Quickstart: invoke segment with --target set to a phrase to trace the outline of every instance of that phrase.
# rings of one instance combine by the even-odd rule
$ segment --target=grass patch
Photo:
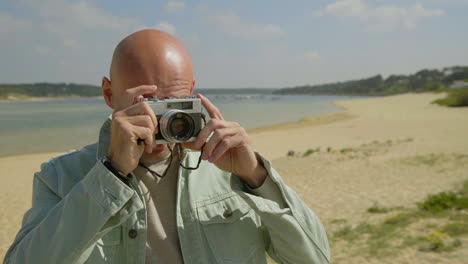
[[[427,235],[424,239],[425,240],[419,248],[420,251],[427,252],[449,252],[454,250],[462,245],[462,242],[458,239],[453,239],[448,235],[442,232],[432,232]]]
[[[411,157],[407,158],[409,159],[404,160],[404,162],[410,165],[418,165],[433,166],[439,164],[443,162],[447,159],[446,155],[442,154],[438,154],[430,153],[432,154],[423,155],[419,155]]]
[[[435,229],[439,226],[437,224],[431,223],[432,224],[428,224],[424,227],[430,229]]]
[[[354,151],[354,149],[350,148],[344,148],[340,150],[340,153],[343,154],[349,153]]]
[[[429,195],[422,203],[417,203],[418,209],[390,208],[385,208],[380,206],[376,203],[367,210],[371,213],[387,213],[393,210],[403,210],[394,214],[375,224],[365,223],[361,223],[353,228],[349,223],[341,227],[337,232],[333,233],[333,240],[344,240],[353,245],[353,250],[357,254],[380,258],[396,255],[401,250],[409,247],[422,252],[448,252],[456,250],[462,246],[462,238],[466,238],[468,231],[468,207],[466,202],[468,190],[468,179],[463,184],[459,191],[455,192],[443,192],[433,195]],[[433,219],[438,219],[435,224]]]
[[[464,196],[460,196],[453,192],[441,192],[435,195],[431,195],[423,202],[417,204],[420,209],[428,211],[433,213],[437,213],[449,209],[458,209],[456,210],[464,209],[468,209],[468,197]]]
[[[376,201],[373,206],[367,209],[367,211],[368,213],[379,214],[387,213],[391,211],[393,211],[397,209],[403,209],[400,207],[394,207],[390,208],[388,207],[384,207],[380,206]]]
[[[354,240],[357,236],[358,235],[353,229],[351,226],[352,225],[347,225],[345,226],[334,233],[334,237],[348,241]]]
[[[404,213],[399,213],[397,214],[392,216],[385,219],[384,221],[384,225],[389,225],[395,227],[403,227],[409,225],[411,218],[415,215]]]
[[[438,99],[432,102],[433,103],[444,106],[455,107],[459,107],[468,106],[468,88],[460,88],[458,89],[451,89],[447,90],[447,96],[444,98]]]
[[[463,184],[463,186],[459,192],[460,195],[464,196],[468,196],[468,180],[465,180]]]
[[[454,237],[459,236],[461,236],[465,234],[468,234],[468,222],[464,221],[460,222],[446,224],[442,229],[442,232]]]
[[[333,224],[337,224],[346,223],[347,221],[346,219],[340,218],[332,218],[334,219],[330,220],[330,223]]]
[[[367,212],[370,213],[386,213],[390,211],[390,209],[382,207],[377,206],[379,205],[375,205],[367,209]]]
[[[399,160],[403,163],[407,165],[418,166],[422,165],[423,166],[430,166],[430,167],[434,166],[443,165],[457,166],[468,163],[468,155],[464,154],[451,153],[451,154],[444,153],[440,153],[436,154],[432,152],[431,154],[419,155],[402,158]],[[467,191],[468,193],[468,188]]]
[[[312,149],[313,148],[309,149],[303,154],[303,157],[306,157],[316,152],[319,152],[320,150],[320,148]]]

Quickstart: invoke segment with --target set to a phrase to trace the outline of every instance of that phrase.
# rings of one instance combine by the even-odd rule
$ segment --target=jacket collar
[[[109,148],[111,131],[112,118],[111,114],[106,120],[101,127],[98,140],[96,158],[99,160],[103,158],[107,153]]]

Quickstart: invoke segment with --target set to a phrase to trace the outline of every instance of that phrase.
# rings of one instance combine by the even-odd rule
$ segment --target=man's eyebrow
[[[163,83],[159,85],[161,86],[158,85],[158,87],[166,89],[171,89],[169,88],[175,87],[189,85],[191,84],[191,81],[183,79],[177,79],[179,80],[174,80],[167,83]]]
[[[170,97],[166,95],[168,94],[172,94],[177,96],[175,97],[185,97],[190,95],[189,90],[191,83],[190,81],[182,81],[180,82],[171,82],[170,85],[166,86],[158,86],[159,90],[160,89],[161,93],[159,96],[160,99],[166,99]]]

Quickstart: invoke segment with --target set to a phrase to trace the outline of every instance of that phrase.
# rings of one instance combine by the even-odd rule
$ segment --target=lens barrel
[[[193,117],[189,114],[183,111],[179,110],[170,110],[162,115],[159,121],[160,129],[159,127],[160,132],[165,139],[170,142],[174,142],[179,143],[188,141],[193,135],[195,130],[195,123]]]

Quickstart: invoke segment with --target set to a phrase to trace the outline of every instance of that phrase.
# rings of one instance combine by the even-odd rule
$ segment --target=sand
[[[324,222],[330,235],[335,228],[332,223],[342,219],[353,225],[364,221],[379,221],[379,216],[369,215],[365,210],[376,203],[382,206],[402,206],[410,208],[430,194],[453,189],[468,177],[468,145],[468,108],[445,108],[429,103],[444,95],[438,94],[407,94],[394,96],[335,102],[343,108],[342,112],[309,117],[298,122],[278,125],[249,131],[254,148],[272,160],[274,167],[280,172],[287,183],[291,185]],[[44,153],[0,158],[0,171],[3,176],[0,195],[0,260],[20,227],[23,213],[30,207],[32,178],[33,173],[38,170],[41,163],[52,157],[57,153]],[[351,254],[339,243],[332,243],[333,263],[426,263],[430,261],[438,263],[461,263],[468,258],[468,250],[462,249],[449,253],[423,253],[416,250],[402,250],[401,254],[391,259],[375,259]],[[320,150],[306,157],[301,156],[307,149]],[[293,156],[287,156],[288,151],[295,151]]]

